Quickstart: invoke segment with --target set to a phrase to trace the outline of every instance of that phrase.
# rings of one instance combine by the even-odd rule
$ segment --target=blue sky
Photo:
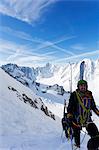
[[[28,1],[20,0],[21,1],[13,0],[1,0],[0,3],[0,65],[8,63],[15,63],[19,65],[26,66],[32,66],[43,65],[48,62],[53,63],[62,63],[78,61],[84,59],[84,58],[99,59],[99,4],[98,0],[76,0],[78,1],[72,0],[26,0]]]

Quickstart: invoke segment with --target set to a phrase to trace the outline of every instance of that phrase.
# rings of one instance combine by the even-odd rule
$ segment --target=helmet
[[[87,81],[83,80],[79,80],[77,84],[77,87],[79,87],[79,85],[86,84],[84,85],[88,86]]]

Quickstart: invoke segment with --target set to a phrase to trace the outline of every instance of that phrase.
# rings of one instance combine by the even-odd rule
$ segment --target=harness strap
[[[86,113],[87,114],[83,114],[83,116],[81,115],[79,115],[80,119],[80,123],[83,124],[86,122],[87,116],[89,114],[90,110],[90,108],[88,109],[86,108],[81,100],[79,93],[76,91],[76,95],[79,103],[80,105]]]
[[[78,92],[76,90],[76,95],[79,102],[83,109],[87,112],[91,111],[89,110],[91,109],[87,109],[82,102],[80,98],[80,96]]]

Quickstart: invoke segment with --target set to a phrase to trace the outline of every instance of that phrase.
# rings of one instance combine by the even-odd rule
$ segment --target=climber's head
[[[87,90],[88,86],[87,81],[83,80],[79,80],[77,84],[78,89],[82,92],[85,92]]]

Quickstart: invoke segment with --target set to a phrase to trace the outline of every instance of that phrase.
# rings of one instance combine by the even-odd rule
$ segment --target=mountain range
[[[64,91],[69,92],[70,92],[71,86],[72,86],[72,90],[75,90],[77,86],[77,83],[80,78],[80,74],[81,70],[80,71],[80,66],[82,62],[85,62],[84,67],[84,76],[83,78],[88,81],[89,89],[93,91],[94,96],[99,98],[98,94],[99,92],[98,87],[97,89],[97,84],[99,81],[99,59],[98,59],[95,61],[93,61],[89,59],[85,59],[77,63],[67,63],[64,65],[53,65],[49,63],[48,63],[43,67],[39,67],[35,68],[25,67],[19,66],[15,64],[10,64],[2,65],[1,68],[7,72],[10,75],[25,85],[31,88],[32,90],[45,92],[49,89],[53,89],[59,93],[60,94],[64,94]],[[71,84],[72,82],[72,85]]]
[[[70,95],[70,90],[71,78],[72,80],[72,88],[74,89],[76,88],[76,84],[80,77],[80,71],[81,73],[80,66],[83,61],[76,63],[72,64],[68,63],[63,66],[47,64],[43,67],[32,68],[26,67],[22,67],[15,64],[9,64],[1,66],[0,71],[0,84],[1,82],[0,89],[0,149],[9,150],[50,150],[60,150],[71,149],[71,145],[70,141],[66,141],[64,134],[62,131],[61,118],[63,117],[64,103],[65,98],[67,103]],[[99,90],[97,87],[97,83],[99,83],[99,60],[94,62],[86,59],[84,67],[84,77],[88,82],[90,89],[94,89],[93,92],[97,105],[99,105],[98,96]],[[90,136],[86,135],[84,141],[81,145],[81,149],[86,149],[87,142]],[[98,127],[99,127],[98,117],[93,113],[93,118]],[[84,132],[82,132],[81,137],[83,140]]]

